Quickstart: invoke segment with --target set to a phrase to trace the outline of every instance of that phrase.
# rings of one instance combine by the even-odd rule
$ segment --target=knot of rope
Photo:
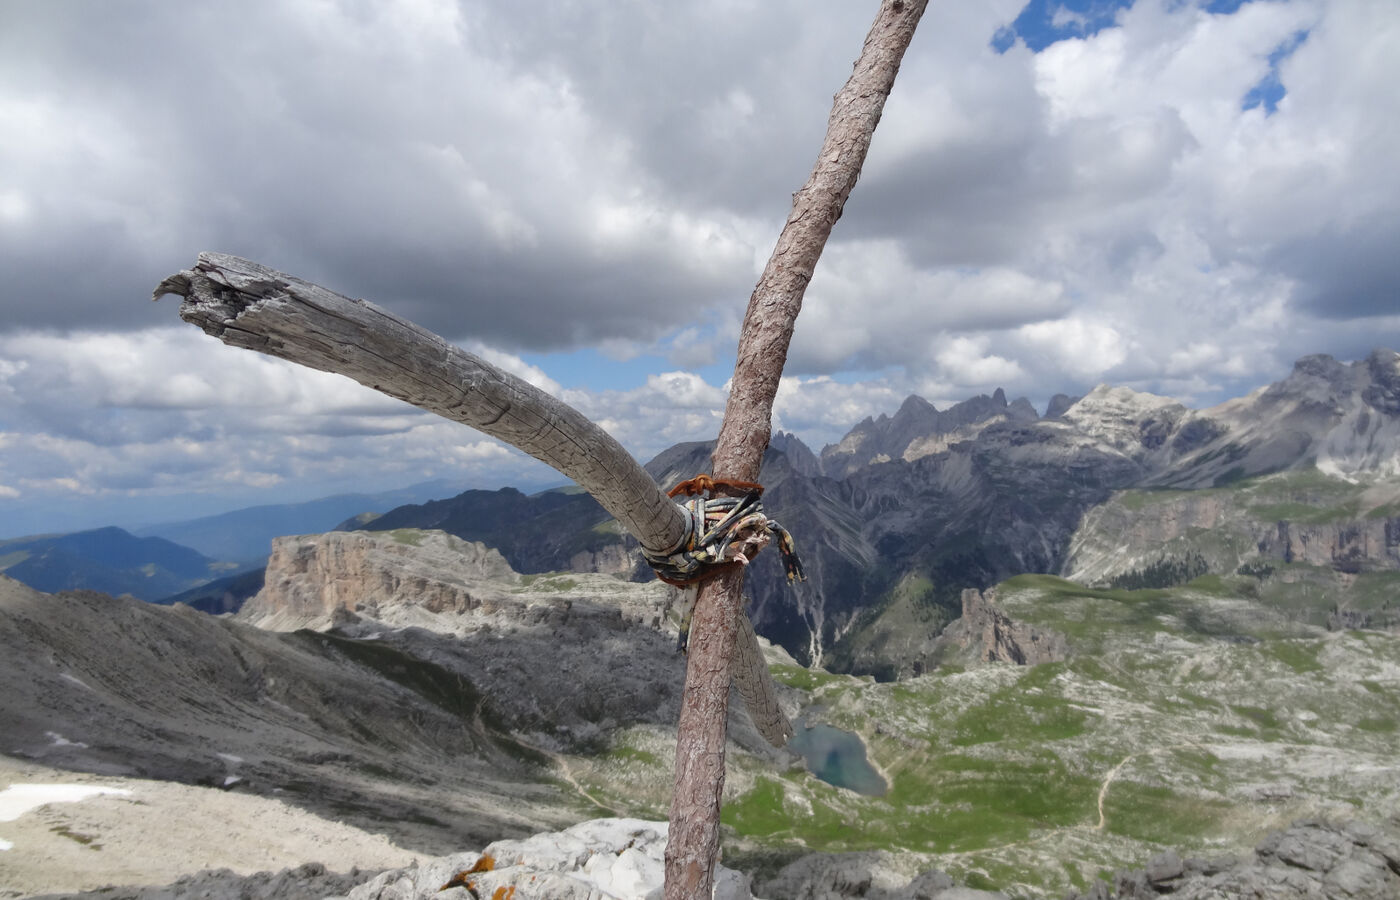
[[[763,486],[750,482],[716,479],[703,474],[679,484],[667,494],[674,499],[683,493],[688,499],[676,501],[686,514],[687,530],[680,543],[667,554],[643,553],[660,580],[681,587],[697,583],[718,572],[718,567],[730,563],[746,564],[763,548],[776,538],[789,582],[806,579],[792,538],[787,530],[764,514],[760,498]],[[716,497],[717,488],[744,491],[741,497]]]

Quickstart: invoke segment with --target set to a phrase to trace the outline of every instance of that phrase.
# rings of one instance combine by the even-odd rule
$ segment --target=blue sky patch
[[[1286,90],[1282,82],[1279,71],[1281,64],[1293,54],[1307,39],[1309,33],[1306,29],[1295,33],[1276,47],[1269,55],[1269,72],[1245,94],[1241,106],[1242,110],[1249,110],[1261,106],[1267,115],[1273,114],[1277,109],[1278,104],[1286,94]]]
[[[1012,23],[999,29],[993,37],[991,46],[1000,54],[1013,47],[1018,37],[1035,53],[1061,40],[1086,37],[1114,24],[1118,10],[1133,6],[1131,0],[1031,0]]]
[[[1114,25],[1118,11],[1133,6],[1133,0],[1031,0],[1011,23],[997,30],[990,44],[998,53],[1005,53],[1020,39],[1035,53],[1061,40],[1089,37],[1106,28]],[[1231,15],[1251,0],[1208,0],[1200,5],[1210,14]]]

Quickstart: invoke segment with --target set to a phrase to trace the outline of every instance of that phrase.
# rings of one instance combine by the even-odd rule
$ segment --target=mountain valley
[[[886,658],[869,650],[883,632],[898,631],[912,618],[934,633],[957,617],[963,588],[984,589],[1019,573],[1048,573],[1098,583],[1196,552],[1185,532],[1201,536],[1208,574],[1232,576],[1241,568],[1278,570],[1274,586],[1326,580],[1342,610],[1353,602],[1372,607],[1369,584],[1400,568],[1400,400],[1400,355],[1381,349],[1348,365],[1319,355],[1300,359],[1287,379],[1201,412],[1166,398],[1103,385],[1081,398],[1058,397],[1043,418],[1024,400],[1008,401],[1003,393],[975,398],[941,411],[913,396],[893,415],[866,420],[818,456],[791,435],[776,434],[763,463],[764,507],[796,535],[810,581],[792,588],[774,559],[758,558],[747,580],[757,630],[805,664],[893,679],[918,660]],[[586,494],[560,492],[528,496],[509,490],[471,492],[425,505],[401,507],[355,528],[437,528],[498,548],[520,572],[597,571],[648,578],[636,546]],[[648,471],[665,486],[708,468],[708,443],[676,445],[649,462]],[[1153,509],[1123,552],[1094,534],[1115,534],[1146,505]],[[1158,511],[1183,529],[1181,535],[1153,532]],[[1347,544],[1337,558],[1327,549],[1334,540]],[[1323,523],[1355,539],[1322,534]],[[1191,510],[1173,519],[1173,502]]]
[[[0,639],[8,664],[0,715],[13,726],[5,753],[52,767],[176,781],[276,799],[392,838],[401,847],[437,854],[607,815],[664,820],[670,783],[682,659],[675,652],[667,589],[601,575],[518,576],[495,551],[435,531],[288,538],[279,543],[267,590],[234,620],[90,594],[41,595],[11,581],[0,583]],[[1400,774],[1392,752],[1400,729],[1400,635],[1382,631],[1333,631],[1211,583],[1152,590],[1093,589],[1051,576],[1026,574],[963,600],[977,628],[950,629],[934,672],[892,683],[807,669],[774,647],[768,657],[788,709],[805,727],[825,723],[857,736],[890,790],[866,796],[818,780],[793,753],[769,749],[735,710],[726,793],[726,864],[756,876],[758,896],[814,851],[906,879],[935,868],[966,884],[1016,897],[1058,896],[1173,847],[1210,858],[1239,853],[1299,818],[1385,821],[1400,805]],[[1033,643],[1054,651],[1031,659]]]
[[[751,877],[755,896],[804,896],[819,884],[866,885],[841,896],[916,897],[916,884],[960,885],[1017,898],[1065,897],[1178,850],[1200,878],[1270,879],[1280,840],[1335,841],[1344,832],[1292,822],[1356,823],[1357,847],[1377,848],[1365,882],[1399,887],[1400,803],[1400,400],[1400,356],[1380,350],[1354,365],[1308,356],[1285,381],[1205,411],[1117,387],[1054,401],[1045,416],[999,392],[940,411],[913,397],[894,415],[868,419],[818,455],[790,435],[776,434],[764,462],[765,509],[794,533],[811,581],[791,588],[767,553],[753,563],[750,606],[785,710],[801,728],[830,727],[852,737],[888,790],[859,793],[818,778],[796,752],[769,747],[734,703],[725,798],[724,864]],[[682,598],[640,570],[636,548],[588,495],[565,489],[532,494],[483,490],[343,522],[340,531],[276,538],[257,593],[226,616],[83,591],[43,593],[0,575],[0,712],[6,757],[15,765],[169,781],[283,804],[389,838],[404,851],[438,856],[609,816],[654,822],[667,816],[684,661],[674,642]],[[647,466],[662,485],[706,469],[708,444],[676,445]],[[47,890],[82,890],[105,884],[97,849],[90,868]],[[1186,878],[1185,868],[1142,889],[1165,894]],[[56,805],[45,822],[84,834]]]

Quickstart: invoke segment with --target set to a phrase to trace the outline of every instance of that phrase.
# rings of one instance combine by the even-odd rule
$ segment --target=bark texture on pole
[[[850,79],[834,98],[826,137],[808,181],[795,195],[792,210],[750,300],[740,340],[732,386],[712,463],[715,478],[756,481],[771,431],[772,406],[803,296],[826,242],[857,179],[904,54],[928,0],[883,0]],[[686,683],[680,718],[666,860],[665,900],[710,900],[713,892],[713,868],[718,855],[720,809],[724,782],[727,701],[741,609],[742,568],[736,568],[701,584],[692,620]]]

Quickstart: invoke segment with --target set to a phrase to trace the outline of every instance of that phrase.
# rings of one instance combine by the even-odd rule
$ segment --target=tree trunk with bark
[[[835,96],[824,142],[808,182],[795,194],[792,210],[749,302],[741,334],[732,386],[712,462],[714,478],[755,482],[770,437],[772,407],[803,296],[832,229],[858,177],[903,56],[928,0],[884,0],[848,82]],[[728,691],[737,630],[743,613],[741,597],[743,570],[737,566],[701,585],[692,619],[688,667],[680,719],[666,861],[666,900],[709,900],[713,891],[713,868],[718,856],[720,807],[725,777],[725,747]]]
[[[585,488],[649,552],[665,555],[687,534],[686,516],[642,467],[614,438],[573,408],[516,377],[369,302],[348,297],[236,256],[202,252],[194,267],[166,278],[156,289],[153,296],[181,295],[180,316],[230,346],[251,349],[321,370],[345,375],[364,385],[494,436],[545,462]],[[776,688],[749,624],[749,639],[733,677],[758,732],[775,746],[782,746],[793,731],[778,702]]]
[[[181,316],[227,343],[350,377],[370,387],[502,439],[556,468],[589,491],[651,553],[671,552],[685,535],[685,516],[616,441],[576,411],[525,382],[364,300],[355,300],[237,257],[204,252],[194,267],[166,278],[154,293],[182,295]],[[739,345],[734,378],[712,463],[715,479],[755,482],[770,435],[772,407],[797,315],[817,261],[857,179],[900,63],[928,0],[883,0],[850,79],[835,97],[826,137],[809,180],[795,196],[792,211],[750,300]],[[717,859],[729,685],[736,683],[758,728],[779,745],[791,733],[757,642],[741,608],[743,567],[732,564],[701,584],[692,619],[686,684],[680,719],[666,867],[666,900],[709,900],[713,891],[713,868]]]

